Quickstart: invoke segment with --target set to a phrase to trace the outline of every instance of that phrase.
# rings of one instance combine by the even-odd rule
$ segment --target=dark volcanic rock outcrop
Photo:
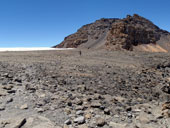
[[[55,47],[64,48],[62,47],[69,48],[102,48],[118,50],[121,49],[132,50],[136,49],[136,46],[145,45],[144,48],[137,48],[137,50],[143,50],[147,49],[148,45],[150,44],[156,46],[149,46],[149,48],[153,51],[170,51],[170,33],[161,29],[155,25],[150,21],[136,14],[132,16],[128,15],[126,18],[122,19],[101,19],[91,24],[86,25],[81,28],[75,33],[65,38],[63,42]]]
[[[94,23],[85,25],[81,28],[75,33],[66,37],[62,43],[56,46],[57,47],[75,48],[76,48],[83,44],[85,44],[87,45],[83,47],[87,47],[91,48],[97,40],[102,40],[105,36],[103,35],[107,35],[106,34],[109,30],[114,22],[118,20],[119,19],[100,19],[102,20],[98,20]]]

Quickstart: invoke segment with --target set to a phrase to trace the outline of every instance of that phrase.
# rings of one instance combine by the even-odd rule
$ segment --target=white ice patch
[[[18,48],[0,48],[0,52],[11,51],[43,51],[56,50],[70,50],[74,48],[56,48],[42,47],[34,47],[30,48],[20,47]]]

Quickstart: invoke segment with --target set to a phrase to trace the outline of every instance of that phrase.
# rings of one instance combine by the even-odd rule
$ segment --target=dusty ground
[[[62,127],[67,128],[71,127],[88,128],[102,127],[107,128],[158,128],[170,128],[170,57],[170,53],[153,53],[109,51],[96,51],[82,50],[82,55],[79,54],[79,50],[71,50],[69,51],[48,51],[26,52],[4,52],[0,53],[0,128],[58,128]]]

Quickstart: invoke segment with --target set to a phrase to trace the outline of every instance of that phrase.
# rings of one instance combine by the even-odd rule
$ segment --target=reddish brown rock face
[[[124,50],[122,49],[129,50],[133,50],[135,45],[136,46],[144,44],[155,44],[159,41],[160,43],[160,39],[163,40],[167,43],[167,42],[170,43],[170,39],[169,41],[166,37],[166,41],[160,37],[165,37],[169,35],[170,35],[170,33],[161,29],[155,25],[150,21],[136,14],[132,15],[134,16],[129,16],[129,14],[126,18],[122,19],[104,19],[98,20],[95,22],[91,24],[86,25],[79,29],[76,33],[66,37],[62,43],[56,46],[57,47],[76,48],[80,47],[87,48],[104,48],[114,50]]]
[[[113,23],[112,26],[111,30],[109,32],[107,39],[106,46],[108,47],[122,49],[132,50],[134,45],[135,46],[142,44],[146,44],[155,43],[160,39],[161,35],[161,31],[159,32],[155,31],[160,28],[158,28],[145,19],[141,17],[137,16],[133,16],[133,17],[128,16],[128,17],[119,22]],[[142,25],[145,24],[146,26],[146,27]],[[151,26],[150,28],[148,27]]]

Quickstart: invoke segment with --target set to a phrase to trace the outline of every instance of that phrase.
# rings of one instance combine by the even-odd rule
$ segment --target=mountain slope
[[[161,29],[155,25],[150,21],[136,14],[132,16],[128,15],[126,18],[122,19],[105,19],[105,18],[98,20],[95,22],[91,24],[86,25],[81,28],[75,33],[65,38],[63,42],[60,44],[53,47],[66,48],[80,48],[97,49],[102,48],[114,50],[130,50],[145,51],[144,48],[140,48],[141,44],[144,47],[148,46],[152,48],[152,47],[158,49],[154,51],[156,51],[165,52],[170,51],[170,33]],[[149,49],[145,50],[149,52]],[[163,50],[158,50],[161,49]]]

